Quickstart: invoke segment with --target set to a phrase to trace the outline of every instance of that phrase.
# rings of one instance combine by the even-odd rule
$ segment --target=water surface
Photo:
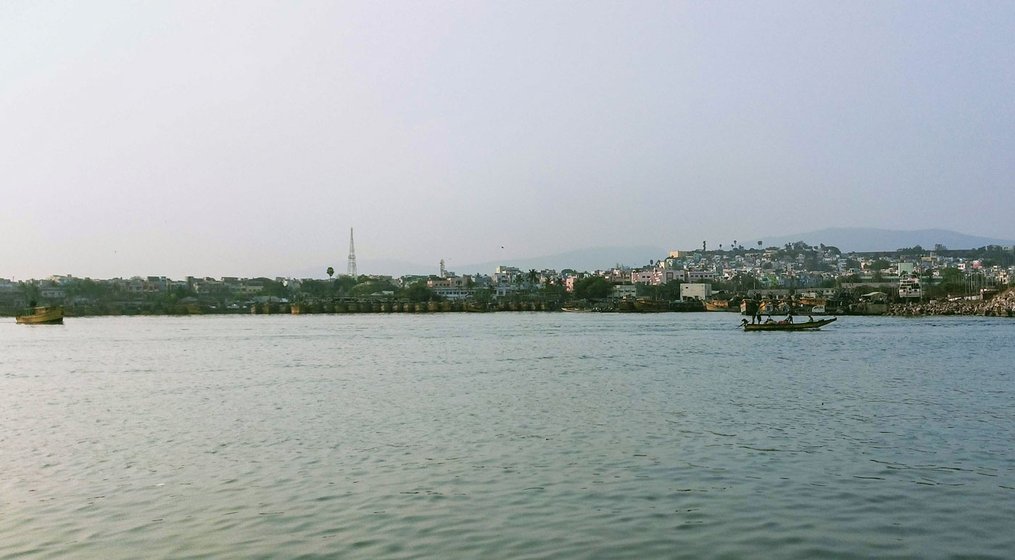
[[[1010,557],[1015,547],[1015,320],[986,318],[843,318],[819,332],[742,333],[733,314],[447,314],[68,318],[64,326],[0,326],[0,558],[88,557],[597,558],[887,558]]]

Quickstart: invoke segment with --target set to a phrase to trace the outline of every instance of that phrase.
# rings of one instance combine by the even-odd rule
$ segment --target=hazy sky
[[[1015,1],[865,2],[548,2],[544,1],[382,2],[43,2],[0,2],[0,278],[24,279],[62,273],[101,278],[136,275],[297,276],[331,265],[345,271],[349,229],[354,226],[361,274],[372,258],[455,265],[548,254],[594,246],[645,245],[683,249],[842,225],[908,229],[942,228],[997,238],[1015,238]]]

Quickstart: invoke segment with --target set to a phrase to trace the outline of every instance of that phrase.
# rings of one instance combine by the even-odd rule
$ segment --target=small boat
[[[634,303],[634,311],[643,313],[654,312],[663,312],[669,310],[670,306],[668,301],[648,299],[649,298],[638,298]]]
[[[753,324],[747,323],[745,319],[741,324],[745,331],[785,331],[808,330],[814,330],[833,322],[838,318],[832,317],[832,318],[795,323],[782,321],[776,322]]]
[[[33,307],[30,314],[16,316],[16,323],[21,324],[62,324],[64,313],[63,307]]]
[[[729,300],[723,299],[709,299],[704,302],[706,311],[730,311]]]

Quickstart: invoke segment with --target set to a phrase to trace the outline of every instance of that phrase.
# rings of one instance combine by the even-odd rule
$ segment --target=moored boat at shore
[[[726,299],[709,299],[704,302],[705,307],[706,311],[731,311],[734,310],[730,308],[730,301]],[[743,309],[743,306],[740,307]]]
[[[644,298],[638,298],[634,303],[633,311],[645,313],[650,312],[661,312],[670,310],[670,303],[667,301]]]
[[[32,313],[16,316],[16,323],[21,324],[62,324],[64,315],[63,307],[48,307],[38,306],[32,308]]]

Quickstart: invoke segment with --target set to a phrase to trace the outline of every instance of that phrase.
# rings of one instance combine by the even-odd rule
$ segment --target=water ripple
[[[779,557],[783,558],[956,557],[1004,558],[1015,548],[1015,472],[1010,442],[1015,440],[1015,391],[1006,365],[1015,362],[1007,322],[844,318],[840,327],[804,337],[748,337],[727,327],[731,314],[435,315],[76,319],[50,341],[4,326],[5,355],[0,367],[0,543],[0,558],[78,557],[267,558],[626,558]]]

